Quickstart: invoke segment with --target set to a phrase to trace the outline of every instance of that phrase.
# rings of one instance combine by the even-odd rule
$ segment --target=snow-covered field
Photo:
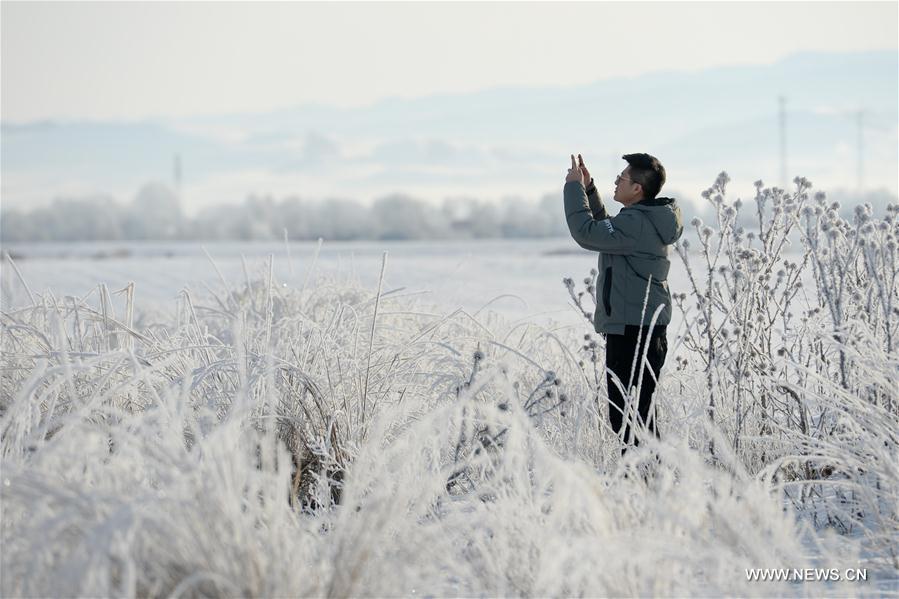
[[[180,243],[122,242],[66,244],[14,244],[2,247],[16,259],[16,265],[33,292],[53,291],[57,295],[85,296],[103,282],[112,292],[134,282],[137,305],[165,308],[186,288],[196,295],[224,289],[219,270],[227,285],[237,285],[249,278],[266,277],[271,256],[277,284],[293,288],[314,284],[315,278],[372,288],[377,285],[384,251],[388,253],[383,285],[385,292],[402,288],[402,294],[414,293],[443,310],[461,308],[474,313],[485,306],[509,318],[534,317],[582,326],[585,321],[572,306],[561,280],[568,275],[581,280],[596,264],[597,254],[581,249],[569,238],[551,239],[505,240],[356,242],[315,242]],[[27,294],[17,275],[3,276],[3,302],[11,306],[27,300]],[[672,286],[685,285],[683,266],[673,259]]]
[[[732,227],[738,207],[721,198],[718,223],[689,226],[689,270],[673,251],[671,286],[680,307],[658,392],[662,441],[651,448],[620,458],[619,442],[606,423],[603,342],[573,306],[561,278],[572,277],[581,292],[596,258],[567,240],[289,245],[207,245],[166,246],[147,244],[7,248],[16,262],[3,264],[1,418],[3,596],[688,596],[830,596],[899,594],[899,388],[896,211],[872,216],[862,208],[853,223],[844,222],[801,184],[793,196],[759,190],[764,220],[752,239]],[[788,580],[750,581],[753,568],[788,568]],[[856,567],[866,569],[867,581],[846,580]],[[804,241],[789,248],[780,242],[791,235]],[[722,178],[709,195],[725,194]]]

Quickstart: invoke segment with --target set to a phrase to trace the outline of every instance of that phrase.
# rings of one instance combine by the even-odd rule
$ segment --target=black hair
[[[627,161],[630,167],[629,173],[633,182],[638,183],[642,186],[644,199],[652,199],[656,197],[660,191],[666,180],[666,173],[665,169],[656,157],[650,155],[645,153],[635,153],[623,155],[622,158]]]

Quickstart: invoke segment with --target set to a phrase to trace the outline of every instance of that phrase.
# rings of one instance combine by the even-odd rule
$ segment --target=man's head
[[[657,158],[645,153],[635,153],[622,156],[629,164],[616,179],[614,200],[626,206],[630,206],[643,200],[655,198],[666,181],[666,171]]]

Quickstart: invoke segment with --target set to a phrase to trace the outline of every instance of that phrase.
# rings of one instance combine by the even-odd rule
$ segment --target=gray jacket
[[[625,325],[649,325],[657,306],[663,307],[655,324],[668,325],[671,317],[671,299],[667,281],[670,265],[667,246],[677,242],[683,231],[681,212],[674,199],[661,197],[643,201],[621,209],[616,216],[610,218],[597,192],[591,192],[589,198],[583,185],[578,182],[566,182],[563,193],[566,219],[572,237],[582,248],[600,252],[597,287],[597,305],[594,317],[594,328],[599,333],[623,334]]]

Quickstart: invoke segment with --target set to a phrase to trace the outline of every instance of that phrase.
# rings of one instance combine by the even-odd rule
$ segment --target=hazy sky
[[[2,121],[18,123],[48,118],[133,119],[147,117],[175,117],[266,110],[311,102],[357,107],[388,96],[412,97],[440,92],[466,92],[501,85],[565,85],[665,69],[696,69],[718,65],[767,63],[801,50],[847,51],[897,48],[897,2],[609,3],[182,3],[34,3],[0,2],[2,14]]]

